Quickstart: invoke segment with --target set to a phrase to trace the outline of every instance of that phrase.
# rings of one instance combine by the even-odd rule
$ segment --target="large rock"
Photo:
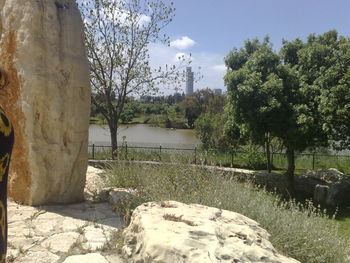
[[[315,180],[320,180],[326,183],[332,183],[337,182],[342,179],[342,178],[344,175],[343,173],[334,168],[329,168],[331,169],[313,170],[308,170],[306,171],[301,175],[310,178],[317,179]]]
[[[7,112],[15,128],[15,143],[9,185],[9,194],[14,200],[31,205],[38,205],[46,203],[67,203],[82,200],[87,164],[88,125],[90,105],[90,94],[88,65],[84,49],[82,21],[78,9],[74,0],[47,0],[25,1],[0,0],[0,65],[8,72],[10,83],[5,90],[1,91],[0,102]]]
[[[268,239],[270,235],[254,221],[240,214],[224,210],[194,204],[188,205],[172,201],[157,203],[146,203],[136,208],[133,213],[130,225],[124,230],[125,238],[123,252],[130,262],[164,262],[168,263],[187,262],[205,263],[224,262],[243,262],[247,263],[254,262],[295,263],[299,261],[278,254]]]
[[[296,178],[295,183],[295,187],[298,192],[302,194],[306,197],[313,198],[316,202],[327,205],[332,206],[350,206],[350,175],[346,175],[335,169],[331,167],[331,169],[312,171],[307,171],[300,176]]]

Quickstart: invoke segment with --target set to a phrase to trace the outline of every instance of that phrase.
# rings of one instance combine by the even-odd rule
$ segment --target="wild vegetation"
[[[246,41],[244,48],[232,50],[226,58],[226,65],[228,69],[225,80],[228,91],[228,121],[225,125],[233,138],[249,138],[252,142],[265,148],[268,166],[270,171],[270,141],[274,138],[278,138],[282,143],[288,159],[288,168],[286,173],[292,181],[295,167],[295,153],[314,148],[332,146],[336,149],[345,149],[349,147],[350,129],[349,101],[350,97],[349,78],[350,61],[349,57],[350,39],[339,35],[336,31],[330,31],[320,35],[310,35],[306,42],[299,39],[292,41],[283,41],[281,50],[277,53],[273,50],[268,38],[261,42],[256,39]]]
[[[135,198],[124,201],[122,206],[115,208],[125,216],[127,222],[134,208],[143,202],[154,201],[174,200],[186,203],[196,203],[237,212],[255,220],[271,234],[270,240],[280,253],[290,256],[306,263],[336,263],[349,262],[350,246],[349,240],[344,238],[340,232],[338,223],[325,214],[325,212],[315,208],[310,202],[303,206],[293,201],[283,201],[277,196],[262,190],[258,190],[249,183],[243,184],[238,182],[219,171],[184,165],[180,169],[178,165],[152,165],[119,163],[112,166],[108,170],[108,186],[132,188],[136,189],[138,194]]]

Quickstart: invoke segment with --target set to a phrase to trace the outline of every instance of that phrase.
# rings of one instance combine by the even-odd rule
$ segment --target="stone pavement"
[[[8,249],[7,262],[26,263],[115,263],[125,262],[118,253],[117,243],[121,242],[119,229],[123,227],[123,220],[119,215],[112,211],[111,205],[107,202],[97,203],[86,201],[82,203],[62,205],[34,207],[19,205],[9,200],[8,207]],[[87,179],[92,176],[88,174],[93,169],[89,167]],[[96,175],[95,170],[92,175]]]
[[[95,203],[87,202],[69,205],[33,207],[19,205],[13,202],[9,202],[9,214],[8,257],[7,262],[40,263],[72,263],[76,262],[83,263],[92,263],[124,262],[119,256],[116,246],[118,239],[118,231],[122,226],[122,220],[118,215],[113,212],[109,203]]]

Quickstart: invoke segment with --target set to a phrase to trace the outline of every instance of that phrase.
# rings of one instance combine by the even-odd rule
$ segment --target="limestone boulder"
[[[0,65],[8,73],[10,83],[6,88],[0,91],[0,103],[6,110],[13,124],[15,131],[15,142],[9,184],[9,194],[11,198],[19,202],[32,205],[39,205],[47,203],[68,203],[82,200],[88,158],[87,154],[88,132],[90,104],[90,94],[88,65],[84,48],[83,26],[79,11],[74,0],[47,0],[23,1],[1,0],[0,5]]]
[[[98,201],[108,201],[108,192],[103,190],[106,183],[106,174],[104,170],[90,166],[88,166],[87,170],[85,187],[84,192],[84,196],[85,200]]]
[[[309,198],[313,198],[316,202],[327,205],[332,206],[350,206],[350,175],[343,174],[343,173],[333,168],[329,169],[312,171],[307,171],[300,176],[295,179],[295,187],[298,192]]]
[[[350,206],[350,175],[344,175],[339,181],[334,183],[330,184],[326,199],[326,203],[327,205],[336,206]]]
[[[337,181],[341,180],[344,175],[343,173],[334,168],[329,168],[331,169],[313,170],[308,170],[303,173],[302,176],[304,176],[308,178],[311,178],[323,181],[323,182],[330,183],[339,182]]]
[[[194,204],[188,205],[172,201],[158,203],[150,202],[137,207],[133,213],[130,225],[124,231],[125,238],[123,252],[129,262],[161,262],[174,263],[181,262],[185,263],[190,262],[206,263],[221,262],[243,262],[248,263],[252,262],[297,263],[298,261],[279,254],[268,240],[269,236],[268,232],[260,227],[258,223],[240,214],[215,208]]]
[[[108,263],[108,261],[101,255],[97,253],[89,253],[91,254],[81,255],[76,255],[67,257],[63,263],[92,263],[90,262],[99,263]],[[117,261],[116,263],[118,263]]]
[[[317,202],[318,203],[324,203],[327,197],[329,189],[329,186],[325,185],[323,185],[317,184],[315,188],[314,193],[313,200]]]

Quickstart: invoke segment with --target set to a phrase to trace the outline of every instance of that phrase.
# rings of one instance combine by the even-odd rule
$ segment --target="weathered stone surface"
[[[108,192],[102,190],[105,184],[106,179],[105,172],[104,170],[90,166],[88,166],[87,170],[86,179],[86,183],[84,191],[85,198],[86,200],[99,201],[107,201],[108,199]]]
[[[342,205],[346,206],[350,205],[350,175],[346,175],[335,169],[331,168],[332,169],[313,171],[307,171],[303,174],[296,178],[295,186],[297,191],[302,194],[306,197],[311,197],[317,202],[332,206]]]
[[[341,205],[346,206],[350,206],[350,175],[344,175],[338,182],[332,183],[329,187],[329,188],[326,200],[326,204],[329,205],[334,206]]]
[[[107,262],[111,263],[124,262],[121,258],[116,248],[116,242],[113,238],[118,230],[123,226],[120,216],[112,211],[112,207],[107,203],[100,203],[94,204],[86,202],[77,204],[48,206],[43,206],[39,208],[35,208],[17,204],[11,201],[9,203],[9,232],[7,262],[26,263],[61,263],[67,260],[66,262],[77,262],[81,263],[86,262]],[[88,254],[95,252],[95,254]]]
[[[316,202],[320,203],[324,203],[327,197],[328,191],[329,191],[329,187],[326,185],[321,185],[317,184],[314,191],[314,194],[313,198]]]
[[[273,262],[296,263],[296,260],[278,254],[272,245],[268,240],[269,234],[254,221],[240,214],[224,210],[194,204],[188,205],[172,201],[159,203],[147,203],[137,207],[133,213],[130,225],[125,231],[125,241],[123,249],[124,254],[129,257],[129,262],[165,262],[169,263],[186,262],[210,263],[217,262],[243,262],[247,263],[254,262]]]
[[[16,260],[15,262],[36,263],[54,263],[59,262],[59,259],[60,257],[48,251],[40,251],[30,252],[29,250],[28,254],[25,255],[19,258],[17,262]]]
[[[51,236],[41,244],[44,248],[48,248],[51,251],[56,253],[57,252],[63,252],[67,253],[75,244],[80,243],[79,238],[80,234],[76,232],[68,232],[64,233],[56,234],[52,236]]]
[[[105,244],[110,238],[110,233],[105,233],[104,229],[102,228],[91,225],[85,228],[84,229],[84,236],[86,241],[87,242],[83,244],[83,248],[87,250],[95,251],[100,248],[102,248]]]
[[[81,255],[71,256],[66,259],[63,263],[93,263],[91,262],[98,263],[109,263],[104,257],[97,253],[89,253],[91,254]]]
[[[9,185],[9,194],[16,201],[32,205],[38,205],[48,203],[67,203],[82,200],[87,162],[87,150],[90,101],[89,75],[87,61],[84,49],[82,23],[78,9],[74,0],[55,0],[19,1],[4,0],[0,2],[0,65],[8,72],[10,84],[1,92],[0,103],[6,110],[14,126],[16,136]]]
[[[327,183],[333,183],[339,181],[344,175],[344,174],[336,169],[332,168],[328,169],[318,170],[308,170],[304,173],[301,175],[303,176],[316,179],[323,181]]]

